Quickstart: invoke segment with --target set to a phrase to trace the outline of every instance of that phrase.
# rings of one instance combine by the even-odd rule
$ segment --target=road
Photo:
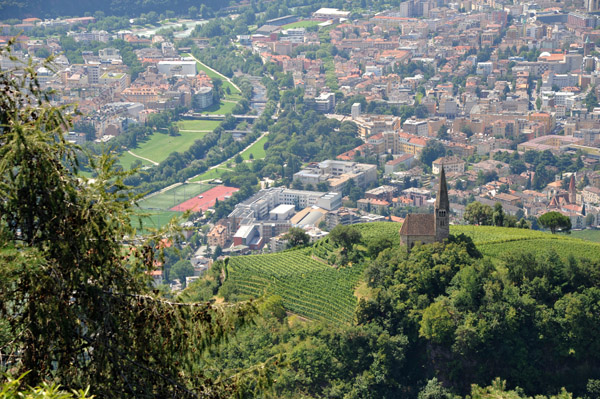
[[[190,53],[186,54],[197,62],[213,72],[217,74],[222,77],[222,78],[228,82],[236,89],[241,93],[241,92],[240,88],[227,77],[222,74],[209,66],[203,63]]]
[[[268,134],[268,132],[265,132],[258,137],[255,141],[251,143],[246,147],[242,150],[233,156],[216,165],[209,167],[206,171],[202,173],[189,178],[186,182],[187,183],[194,183],[190,181],[210,170],[212,170],[221,167],[227,163],[233,160],[239,154],[241,154],[247,150],[258,141]],[[213,179],[208,179],[211,180]]]

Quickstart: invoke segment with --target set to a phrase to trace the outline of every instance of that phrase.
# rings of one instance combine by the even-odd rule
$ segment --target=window
[[[441,217],[446,217],[446,211],[444,210],[439,210],[438,212],[438,216]]]

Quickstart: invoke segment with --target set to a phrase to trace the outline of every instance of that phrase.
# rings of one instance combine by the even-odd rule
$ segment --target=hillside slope
[[[365,266],[369,259],[359,263],[336,268],[327,264],[328,257],[337,250],[326,238],[317,242],[312,247],[273,254],[233,257],[228,260],[226,281],[220,291],[227,299],[257,297],[264,295],[280,295],[283,299],[285,307],[291,311],[312,320],[321,320],[338,323],[347,323],[352,321],[357,299],[354,294],[356,287],[360,284]],[[519,251],[538,252],[553,250],[564,260],[570,257],[600,260],[600,244],[569,237],[530,230],[484,226],[451,226],[451,234],[464,234],[471,238],[482,254],[495,260],[500,260],[503,254],[514,253]],[[385,240],[389,240],[396,246],[400,246],[398,233],[401,224],[381,222],[357,225],[363,236],[363,243]]]

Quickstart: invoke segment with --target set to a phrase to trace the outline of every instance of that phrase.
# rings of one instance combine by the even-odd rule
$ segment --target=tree
[[[125,173],[113,171],[115,161],[105,156],[97,160],[92,157],[91,164],[98,174],[93,183],[79,175],[75,149],[63,140],[63,128],[71,126],[67,108],[51,106],[37,86],[34,66],[26,66],[20,74],[0,70],[0,245],[0,317],[11,345],[0,345],[3,367],[20,374],[29,371],[22,381],[31,387],[46,381],[75,389],[92,386],[95,394],[101,397],[186,397],[194,395],[216,397],[224,396],[225,385],[216,385],[200,373],[184,373],[200,360],[200,353],[242,320],[228,322],[207,304],[173,304],[152,294],[148,273],[154,269],[161,246],[162,233],[132,244],[127,239],[135,234],[131,221],[135,197],[123,181]]]
[[[85,122],[79,122],[74,124],[73,128],[75,132],[80,133],[85,133],[86,139],[86,141],[94,141],[96,138],[96,131],[93,125],[93,124]]]
[[[492,215],[493,223],[496,226],[502,227],[504,225],[504,221],[505,217],[502,205],[500,202],[496,202],[494,206],[493,217]]]
[[[307,245],[310,241],[310,237],[302,228],[293,227],[282,237],[286,240],[288,240],[288,248],[299,246],[303,246]]]
[[[542,102],[541,97],[537,97],[535,104],[536,104],[536,109],[539,110],[540,110],[542,106]]]
[[[555,211],[553,211],[544,214],[538,218],[539,224],[546,228],[551,230],[552,234],[555,234],[558,230],[558,232],[562,232],[569,233],[571,228],[571,221],[569,217]]]
[[[431,167],[433,161],[440,157],[443,157],[445,154],[445,149],[443,145],[439,141],[435,140],[428,140],[420,155],[420,159],[426,166]]]
[[[186,282],[186,277],[194,275],[194,269],[189,260],[181,259],[172,266],[170,270],[170,276],[171,280],[173,277],[178,278],[180,282],[185,288]]]
[[[437,138],[441,140],[448,140],[449,138],[448,130],[449,130],[447,125],[443,124],[439,129],[437,133]]]
[[[215,248],[215,250],[212,259],[215,260],[219,258],[223,253],[222,247],[219,245],[218,244]]]
[[[355,244],[359,243],[361,239],[361,233],[355,227],[350,226],[339,225],[332,229],[329,235],[329,239],[334,243],[342,247],[342,254],[346,254],[352,250]]]
[[[488,205],[483,204],[479,202],[472,202],[466,206],[465,212],[463,217],[469,224],[486,225],[490,225],[492,222],[493,212],[492,208]]]
[[[170,125],[167,130],[168,130],[168,134],[171,136],[178,136],[180,135],[178,126],[174,123]]]
[[[589,227],[590,227],[594,224],[595,220],[595,216],[593,214],[589,213],[588,213],[585,218],[585,225]]]
[[[461,128],[461,132],[465,133],[465,134],[468,138],[472,136],[473,135],[473,131],[472,130],[469,126],[466,125]]]

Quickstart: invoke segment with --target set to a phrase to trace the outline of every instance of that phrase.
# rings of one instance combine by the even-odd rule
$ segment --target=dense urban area
[[[172,391],[184,397],[204,397],[417,398],[519,398],[538,394],[556,398],[598,398],[600,394],[600,312],[600,102],[600,5],[598,1],[438,0],[291,2],[197,3],[154,4],[57,6],[53,11],[37,1],[9,2],[0,6],[0,69],[35,85],[28,90],[69,118],[61,127],[67,172],[74,174],[73,184],[113,194],[123,189],[133,206],[127,220],[134,228],[114,240],[144,261],[147,284],[163,300],[224,306],[253,299],[260,319],[218,347],[202,347],[189,371],[175,371],[175,358],[137,359],[170,366],[158,373],[127,375],[94,379],[89,394],[129,397],[160,397]],[[28,230],[1,216],[13,213],[0,206],[0,220],[19,242]],[[147,377],[172,381],[142,388],[135,384]],[[151,236],[154,248],[145,252],[131,249]],[[86,387],[75,377],[59,380],[68,388]],[[1,350],[0,367],[12,364]],[[5,341],[0,322],[0,349]],[[112,377],[122,382],[109,388]],[[204,379],[193,377],[200,368]]]

